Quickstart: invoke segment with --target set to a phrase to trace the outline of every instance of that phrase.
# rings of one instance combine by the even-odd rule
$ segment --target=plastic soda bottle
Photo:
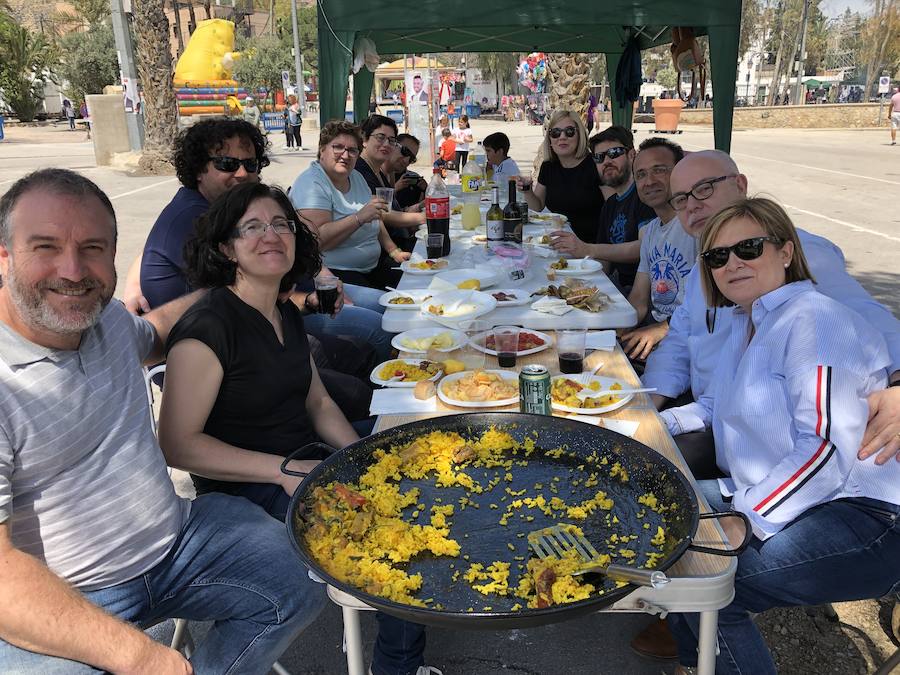
[[[463,230],[476,230],[481,224],[481,214],[480,207],[481,191],[483,187],[483,173],[478,163],[474,160],[474,156],[470,155],[461,173],[461,185],[463,201],[462,220]]]
[[[434,168],[433,176],[426,191],[425,206],[427,233],[432,234],[439,233],[444,235],[442,257],[450,254],[450,234],[449,230],[450,214],[450,195],[446,185],[441,176],[441,168]]]

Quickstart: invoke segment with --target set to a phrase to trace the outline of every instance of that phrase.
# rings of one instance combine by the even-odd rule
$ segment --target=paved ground
[[[871,293],[900,316],[900,279],[897,258],[900,253],[900,147],[890,147],[885,130],[735,130],[733,152],[741,170],[749,176],[752,193],[767,193],[787,205],[798,225],[830,239],[843,248],[849,269]],[[647,621],[642,616],[596,616],[540,629],[495,633],[430,630],[427,659],[448,674],[487,675],[506,673],[554,675],[566,673],[660,673],[660,665],[635,658],[626,647],[628,638]],[[120,284],[158,213],[178,188],[174,177],[142,177],[95,166],[92,149],[83,132],[70,132],[60,125],[38,128],[6,127],[7,140],[0,143],[0,194],[23,174],[38,167],[63,166],[81,171],[99,183],[112,198],[120,219],[118,266]],[[828,647],[835,673],[862,672],[887,654],[892,645],[880,630],[878,605],[874,603],[849,603],[838,608],[843,623]],[[340,612],[332,606],[281,660],[294,674],[343,673]],[[540,128],[521,123],[475,121],[472,128],[477,138],[501,129],[512,138],[513,156],[523,169],[530,165],[540,138]],[[281,149],[282,136],[276,136],[272,165],[263,172],[266,180],[288,186],[314,157],[314,152],[287,153]],[[821,649],[820,642],[790,637],[797,660],[779,656],[782,671],[795,673],[810,672],[798,651]],[[712,147],[712,129],[690,127],[674,139],[690,150]],[[787,629],[808,621],[802,611],[779,616],[767,634],[787,636]],[[367,645],[372,645],[374,619],[367,615],[363,627]],[[638,125],[637,141],[648,137],[647,125]]]

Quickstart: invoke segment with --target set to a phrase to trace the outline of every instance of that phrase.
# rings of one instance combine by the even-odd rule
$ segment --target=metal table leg
[[[342,606],[345,645],[347,657],[348,675],[365,675],[363,658],[360,619],[358,610],[346,606]]]
[[[715,671],[717,644],[717,626],[718,610],[700,612],[700,619],[698,653],[698,675],[714,675]]]

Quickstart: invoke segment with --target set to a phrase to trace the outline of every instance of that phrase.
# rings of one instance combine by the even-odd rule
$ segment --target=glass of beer
[[[329,314],[334,314],[339,293],[338,290],[338,278],[330,275],[321,275],[315,278],[315,289],[318,300],[318,313]]]

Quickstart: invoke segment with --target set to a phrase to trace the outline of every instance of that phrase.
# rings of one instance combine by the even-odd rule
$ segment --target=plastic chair
[[[189,630],[188,619],[175,618],[174,623],[174,634],[169,647],[184,654],[189,660],[194,650],[194,642]],[[158,424],[154,412],[155,397],[153,391],[153,378],[158,374],[165,374],[166,364],[161,364],[149,369],[144,368],[144,379],[150,414],[152,427],[154,435],[158,435]],[[277,660],[270,669],[279,675],[292,675]],[[168,472],[171,476],[171,467]]]

